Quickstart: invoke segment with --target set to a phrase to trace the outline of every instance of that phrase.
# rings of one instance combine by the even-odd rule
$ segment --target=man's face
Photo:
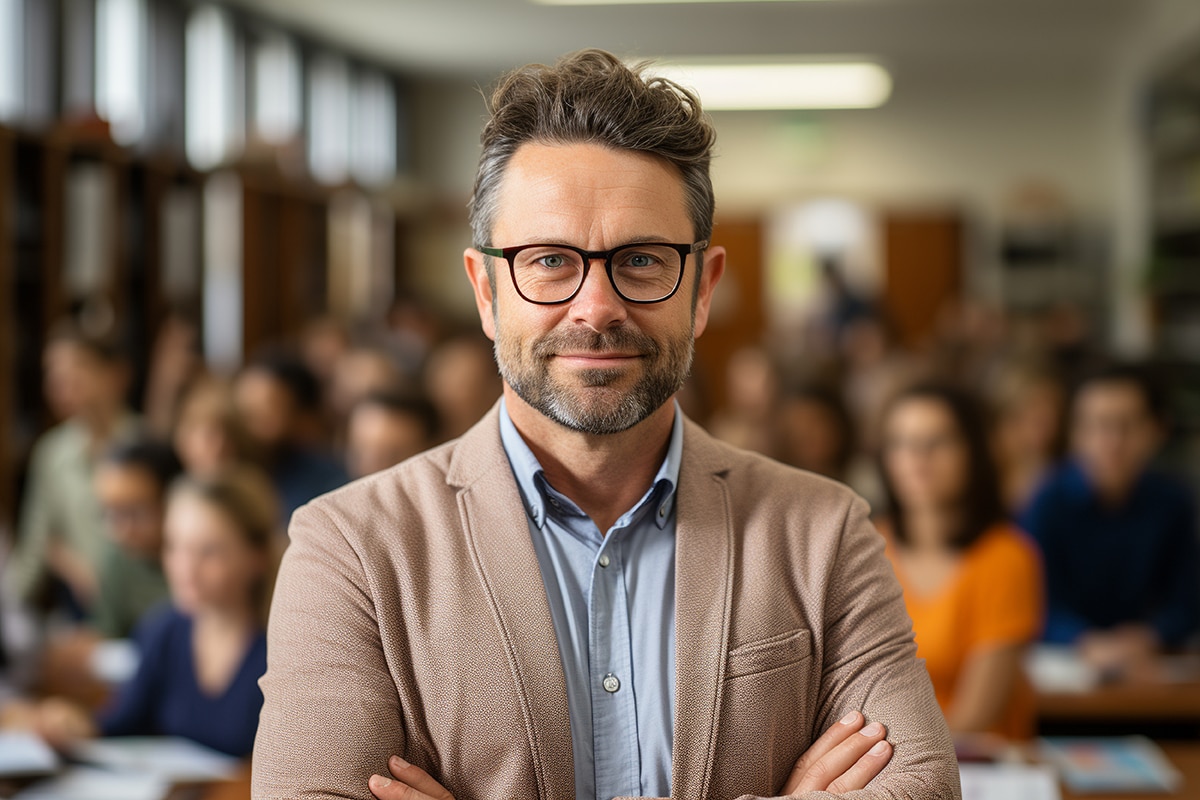
[[[1131,487],[1148,465],[1161,442],[1162,429],[1149,410],[1143,392],[1132,382],[1097,382],[1083,388],[1075,399],[1072,423],[1072,449],[1092,481],[1101,491],[1122,494]]]
[[[592,262],[581,290],[570,302],[543,306],[526,302],[515,292],[506,261],[495,259],[494,297],[479,252],[468,249],[466,259],[485,333],[494,340],[497,361],[506,384],[521,400],[556,422],[574,430],[599,435],[625,431],[653,414],[679,389],[690,370],[694,341],[706,324],[712,291],[723,268],[723,251],[710,250],[699,286],[696,255],[686,259],[681,287],[669,300],[649,305],[626,303],[616,294],[600,260]],[[680,176],[669,163],[649,155],[588,144],[550,145],[529,143],[520,147],[511,159],[500,188],[492,242],[482,243],[501,248],[532,243],[558,243],[598,251],[634,242],[690,243],[695,239]]]

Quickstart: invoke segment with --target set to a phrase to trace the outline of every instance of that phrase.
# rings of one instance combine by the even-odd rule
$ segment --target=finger
[[[839,795],[848,792],[865,788],[889,763],[893,752],[892,745],[885,740],[879,740],[856,763],[839,778],[829,785],[827,790],[831,793]]]
[[[428,795],[408,785],[402,781],[376,774],[371,776],[368,782],[368,787],[373,795],[380,800],[435,800]]]
[[[798,760],[785,784],[783,795],[789,795],[795,793],[803,777],[814,764],[853,734],[861,730],[865,722],[863,715],[856,711],[851,711],[819,737]]]
[[[878,742],[886,737],[886,728],[878,722],[872,722],[853,735],[847,737],[808,768],[799,782],[796,793],[802,793],[810,791],[824,791],[847,772]]]
[[[392,775],[409,786],[436,800],[453,800],[451,793],[421,768],[411,764],[396,754],[389,759],[389,769]]]

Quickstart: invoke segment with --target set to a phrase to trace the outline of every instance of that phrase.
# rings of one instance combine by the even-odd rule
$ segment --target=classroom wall
[[[895,74],[895,93],[883,108],[867,111],[717,113],[718,151],[713,173],[719,212],[744,219],[813,197],[844,197],[883,208],[952,207],[961,209],[972,227],[966,285],[979,294],[993,295],[1000,291],[994,243],[1007,198],[1020,183],[1035,180],[1056,186],[1083,227],[1096,235],[1097,270],[1107,275],[1111,342],[1126,353],[1142,351],[1150,344],[1146,317],[1135,287],[1145,260],[1147,204],[1138,111],[1144,84],[1172,50],[1200,39],[1200,7],[1191,0],[1165,3],[1143,29],[1131,30],[1126,46],[1099,70],[1093,63],[1062,63],[1040,73],[1016,63],[1001,72],[979,68],[950,70],[927,62]],[[440,263],[452,258],[456,268],[426,276],[423,286],[466,314],[471,309],[457,265],[466,239],[465,208],[478,154],[478,135],[485,113],[480,88],[490,77],[475,82],[442,80],[419,83],[414,92],[415,166],[418,181],[443,201],[439,223],[426,229],[419,245],[423,260]]]

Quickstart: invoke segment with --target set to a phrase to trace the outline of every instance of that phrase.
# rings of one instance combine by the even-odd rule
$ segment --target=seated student
[[[167,488],[181,471],[180,463],[169,445],[150,439],[138,439],[117,445],[106,453],[96,470],[94,486],[114,546],[107,548],[97,566],[98,590],[90,624],[104,638],[123,638],[129,635],[140,618],[148,611],[168,598],[169,592],[162,565],[163,521]]]
[[[266,669],[265,620],[275,570],[276,508],[265,477],[241,468],[206,479],[185,478],[176,483],[169,494],[165,527],[164,565],[174,603],[147,615],[134,636],[142,656],[136,673],[95,721],[79,708],[55,699],[44,701],[33,716],[35,728],[50,742],[59,746],[94,735],[177,735],[237,757],[250,756],[263,698],[257,682]]]
[[[232,385],[228,381],[212,376],[201,376],[189,384],[183,393],[176,413],[172,434],[172,443],[185,471],[192,477],[210,476],[248,459],[248,442],[235,404]]]
[[[347,426],[347,465],[352,476],[357,478],[382,470],[399,463],[427,449],[434,444],[441,429],[437,411],[429,399],[421,395],[386,392],[372,392],[361,399],[352,407]]]
[[[1077,386],[1070,407],[1070,460],[1054,472],[1035,494],[1022,522],[1043,549],[1049,613],[1044,636],[1048,642],[1077,644],[1083,657],[1104,670],[1118,672],[1152,655],[1158,648],[1178,646],[1197,629],[1197,577],[1200,573],[1193,501],[1185,489],[1149,466],[1165,435],[1166,397],[1143,369],[1133,365],[1114,365],[1087,375]]]
[[[322,393],[318,379],[301,360],[278,351],[262,354],[247,365],[236,378],[234,388],[235,405],[254,453],[272,481],[281,503],[282,519],[286,523],[294,510],[315,497],[343,485],[349,479],[341,463],[325,452],[322,445],[321,414]]]
[[[919,658],[924,657],[938,701],[953,733],[994,733],[1013,738],[1025,738],[1033,734],[1032,696],[1023,676],[1022,659],[1027,644],[1036,637],[1041,624],[1040,577],[1036,547],[1020,532],[1006,522],[980,412],[970,397],[957,389],[928,383],[904,390],[887,406],[882,421],[881,470],[890,513],[880,524],[913,623]]]
[[[91,481],[97,458],[112,444],[136,433],[141,424],[124,403],[129,380],[129,365],[124,353],[109,339],[89,335],[68,324],[53,331],[44,353],[46,399],[51,411],[63,421],[39,438],[33,450],[19,514],[15,545],[3,579],[20,603],[63,611],[76,620],[86,615],[94,601],[97,583],[95,567],[108,542]]]

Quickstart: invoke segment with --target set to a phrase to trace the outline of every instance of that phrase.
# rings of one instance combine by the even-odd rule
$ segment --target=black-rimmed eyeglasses
[[[567,302],[574,298],[581,288],[593,260],[604,260],[606,272],[615,291],[625,301],[644,304],[661,302],[671,298],[680,286],[687,256],[704,250],[709,244],[706,240],[690,244],[679,244],[652,242],[627,244],[605,251],[590,251],[564,244],[530,244],[504,248],[476,247],[482,254],[507,259],[514,285],[519,295],[530,303],[547,305]]]

